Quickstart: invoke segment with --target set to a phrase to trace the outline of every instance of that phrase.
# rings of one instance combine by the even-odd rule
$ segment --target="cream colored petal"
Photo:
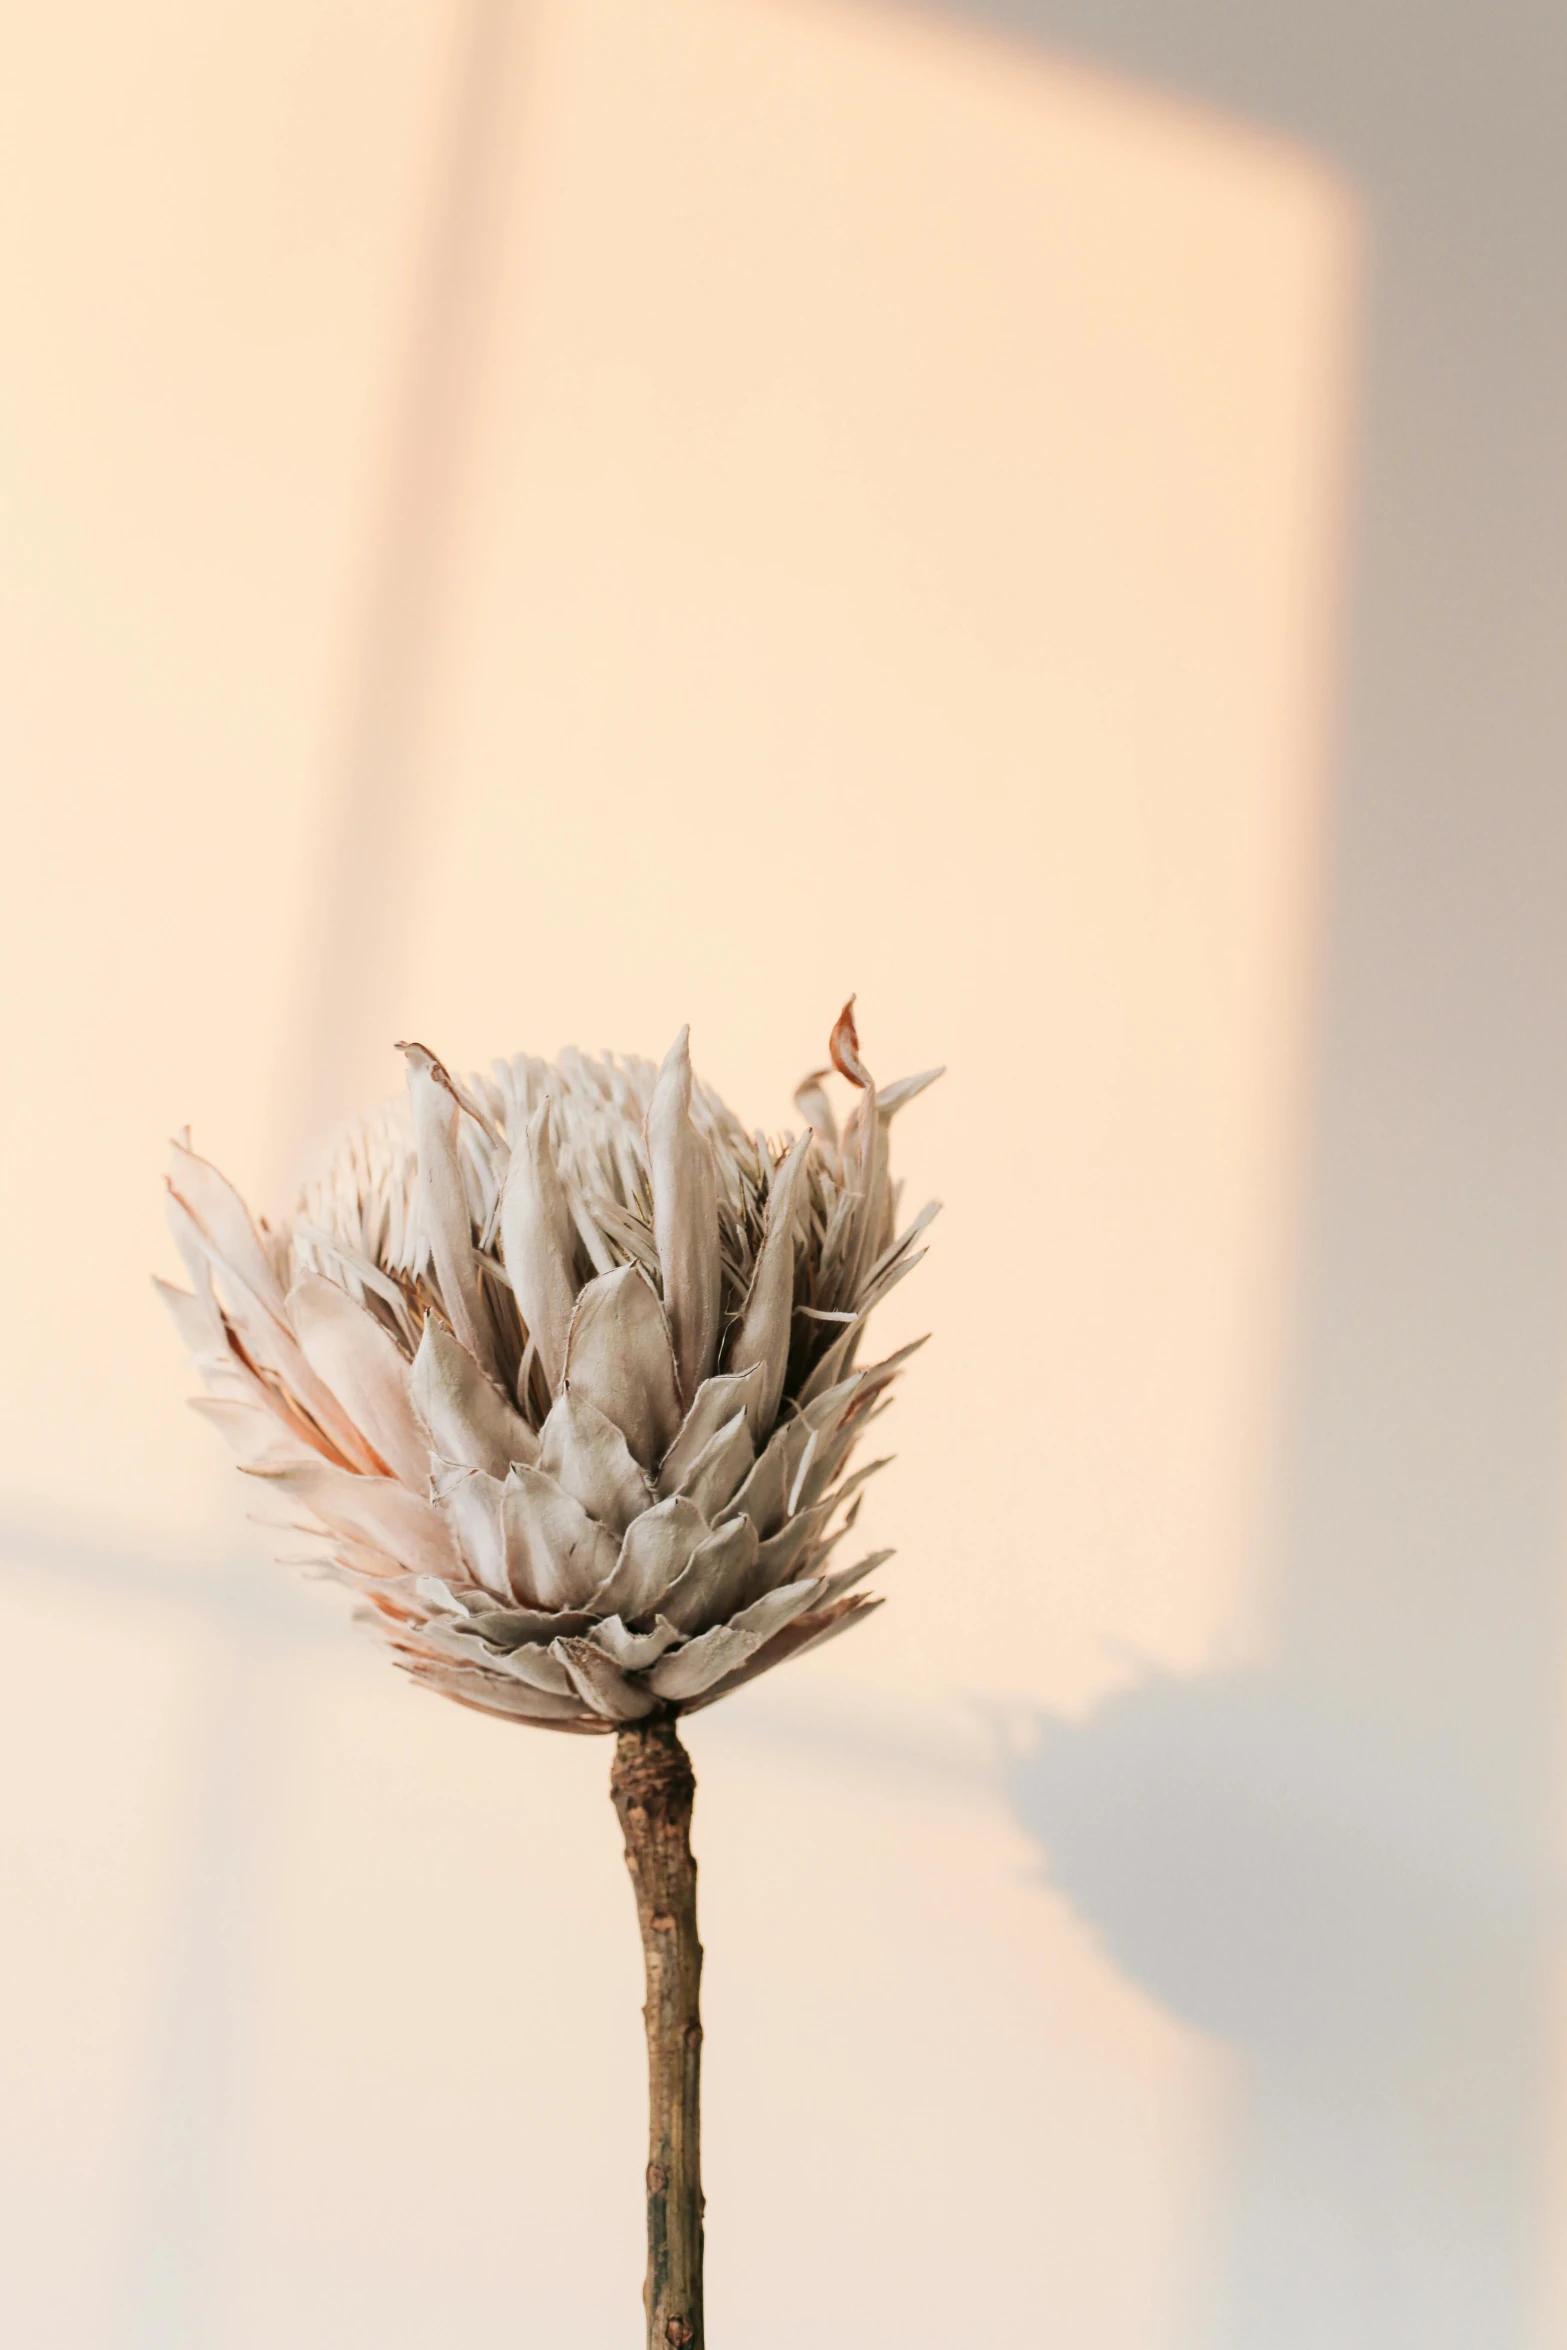
[[[242,1466],[257,1468],[307,1467],[315,1456],[291,1439],[277,1417],[261,1405],[237,1398],[205,1396],[190,1398],[188,1407],[217,1427],[231,1445]]]
[[[522,1604],[558,1609],[582,1607],[605,1584],[616,1566],[619,1546],[610,1530],[596,1521],[555,1479],[536,1468],[513,1469],[505,1488],[507,1521],[514,1548],[519,1538],[527,1560],[526,1587],[522,1587],[514,1564],[512,1578],[515,1595]]]
[[[416,1682],[473,1709],[557,1729],[601,1730],[607,1726],[603,1718],[589,1711],[575,1695],[569,1698],[553,1696],[501,1674],[470,1667],[413,1660],[405,1667]]]
[[[791,1489],[790,1510],[806,1509],[824,1497],[875,1415],[852,1420],[830,1433],[814,1434]],[[869,1472],[887,1464],[884,1460],[868,1465]]]
[[[447,1613],[463,1616],[469,1612],[469,1602],[472,1594],[466,1585],[456,1588],[444,1578],[430,1575],[423,1575],[414,1579],[415,1592],[426,1612]]]
[[[721,1515],[752,1466],[756,1457],[743,1410],[710,1440],[681,1488],[709,1520],[715,1521]]]
[[[505,1483],[481,1471],[472,1471],[443,1482],[437,1506],[450,1528],[459,1553],[474,1581],[508,1607],[516,1597],[525,1605],[536,1604],[537,1596],[527,1584],[528,1557],[524,1544],[514,1541],[507,1520]]]
[[[885,1120],[890,1120],[897,1110],[916,1097],[945,1073],[944,1067],[937,1067],[894,1081],[879,1090],[878,1101],[879,1114]]]
[[[802,1579],[793,1584],[762,1595],[734,1616],[731,1627],[768,1639],[807,1608],[819,1607],[821,1603],[821,1583],[814,1579]]]
[[[878,1282],[897,1262],[908,1254],[941,1211],[942,1202],[932,1199],[920,1212],[910,1224],[869,1268],[865,1277],[864,1288],[874,1292]]]
[[[760,1544],[757,1560],[757,1585],[759,1590],[768,1590],[779,1586],[791,1579],[795,1569],[822,1536],[837,1504],[837,1497],[832,1497],[800,1511],[784,1523],[777,1532]]]
[[[742,1513],[750,1518],[763,1540],[777,1532],[791,1512],[790,1494],[813,1431],[807,1419],[796,1415],[776,1428],[760,1456],[726,1508],[727,1517]]]
[[[775,1421],[787,1368],[792,1321],[795,1268],[794,1236],[801,1175],[814,1138],[809,1129],[799,1136],[785,1159],[774,1172],[769,1193],[765,1233],[746,1303],[727,1353],[726,1370],[737,1374],[759,1364],[763,1372],[763,1386],[748,1410],[753,1441],[761,1443]]]
[[[812,1650],[883,1606],[883,1596],[855,1593],[839,1600],[831,1610],[811,1609],[772,1635],[737,1669],[707,1688],[687,1709],[699,1711],[781,1663]]]
[[[278,1552],[278,1562],[322,1570],[362,1591],[368,1589],[385,1590],[408,1580],[404,1562],[366,1541],[340,1533],[328,1533],[313,1554]]]
[[[392,1472],[419,1494],[428,1488],[431,1446],[412,1406],[409,1362],[384,1326],[333,1283],[309,1273],[297,1283],[288,1297],[288,1317],[309,1363]]]
[[[823,1083],[833,1072],[829,1069],[819,1069],[809,1073],[795,1089],[794,1100],[801,1114],[813,1128],[819,1140],[831,1151],[836,1151],[839,1138],[836,1118]]]
[[[842,1570],[822,1580],[820,1606],[828,1605],[856,1586],[895,1554],[892,1548],[884,1548],[868,1554],[851,1567]]]
[[[505,1650],[530,1644],[547,1646],[554,1638],[582,1633],[589,1630],[594,1620],[585,1610],[550,1611],[512,1607],[491,1610],[478,1605],[467,1612],[467,1627],[489,1647]]]
[[[483,1295],[458,1144],[459,1103],[444,1066],[422,1045],[407,1042],[400,1047],[405,1055],[418,1161],[418,1196],[424,1234],[446,1315],[458,1339],[484,1370],[495,1373],[495,1345],[490,1316]]]
[[[840,1382],[852,1364],[854,1354],[863,1332],[863,1322],[857,1315],[854,1320],[843,1326],[813,1367],[799,1391],[797,1400],[803,1407]]]
[[[244,1201],[218,1170],[178,1141],[170,1147],[169,1188],[187,1208],[217,1260],[269,1312],[281,1321],[284,1313],[284,1297],[267,1250]]]
[[[745,1663],[761,1646],[809,1606],[821,1587],[813,1581],[770,1592],[728,1623],[718,1625],[657,1662],[647,1675],[649,1687],[660,1697],[675,1702],[694,1698]]]
[[[863,1314],[867,1314],[884,1301],[889,1294],[923,1262],[928,1250],[898,1253],[888,1262],[884,1269],[873,1277],[868,1276],[858,1289],[857,1302]]]
[[[703,1381],[674,1440],[660,1464],[659,1491],[663,1496],[684,1490],[688,1478],[709,1441],[731,1422],[737,1410],[746,1412],[749,1419],[752,1408],[760,1404],[764,1381],[763,1367],[759,1362],[740,1374],[723,1373]]]
[[[647,1279],[634,1265],[626,1265],[587,1283],[576,1301],[567,1347],[565,1376],[570,1385],[620,1428],[634,1456],[649,1468],[667,1450],[680,1424],[681,1416],[674,1359],[664,1313]]]
[[[857,1195],[852,1270],[843,1304],[859,1309],[869,1269],[887,1244],[891,1207],[888,1137],[885,1125],[878,1115],[874,1086],[860,1099],[843,1139],[845,1175]]]
[[[531,1644],[522,1644],[490,1660],[493,1667],[533,1688],[564,1696],[572,1694],[575,1686],[560,1657],[552,1648]]]
[[[336,1397],[310,1366],[294,1334],[282,1318],[283,1296],[268,1271],[266,1296],[262,1296],[220,1256],[201,1223],[170,1184],[167,1200],[169,1224],[188,1266],[221,1269],[228,1295],[228,1317],[237,1336],[228,1340],[231,1350],[241,1342],[251,1364],[274,1375],[280,1391],[270,1394],[269,1403],[281,1418],[298,1418],[307,1441],[353,1466],[374,1473],[381,1465]],[[210,1278],[198,1290],[210,1294]],[[264,1262],[265,1251],[256,1243]]]
[[[502,1391],[433,1312],[428,1315],[412,1369],[411,1397],[435,1451],[444,1458],[503,1480],[512,1464],[532,1465],[538,1458],[539,1440]]]
[[[394,1479],[356,1474],[317,1459],[305,1464],[278,1468],[259,1466],[243,1472],[301,1505],[328,1527],[363,1536],[401,1562],[409,1572],[447,1576],[457,1563],[457,1551],[442,1513]]]
[[[552,1108],[548,1096],[538,1106],[513,1151],[502,1197],[500,1219],[502,1256],[524,1324],[536,1348],[551,1396],[557,1391],[564,1367],[567,1339],[576,1297],[576,1231],[571,1205],[556,1166],[551,1128]]]
[[[620,1430],[573,1383],[557,1398],[541,1431],[539,1465],[562,1485],[592,1515],[619,1537],[634,1519],[650,1507],[655,1497],[646,1474],[634,1459]]]
[[[688,1499],[672,1496],[643,1514],[628,1528],[612,1573],[593,1597],[592,1604],[605,1614],[618,1613],[629,1621],[639,1621],[651,1615],[713,1529]]]
[[[594,1711],[615,1722],[639,1719],[653,1710],[655,1700],[643,1683],[629,1679],[602,1649],[585,1640],[568,1639],[556,1642],[552,1653],[559,1657],[581,1697]]]
[[[720,1324],[721,1278],[716,1177],[710,1143],[691,1120],[692,1075],[689,1054],[689,1028],[683,1028],[662,1065],[648,1114],[647,1140],[653,1207],[653,1226],[682,1397],[689,1399],[712,1370]]]
[[[601,1648],[623,1672],[645,1670],[678,1641],[680,1635],[674,1626],[660,1616],[649,1632],[637,1633],[629,1629],[620,1616],[614,1615],[593,1627],[588,1637],[593,1645]]]
[[[154,1287],[173,1318],[183,1345],[199,1369],[221,1368],[230,1354],[220,1317],[210,1299],[181,1289],[154,1276]]]
[[[759,1547],[755,1526],[744,1515],[729,1522],[696,1549],[687,1566],[660,1603],[660,1612],[683,1633],[694,1633],[735,1616],[750,1595]]]
[[[854,1496],[854,1506],[847,1523],[852,1523],[853,1516],[859,1507],[860,1488],[873,1476],[892,1463],[895,1456],[886,1455],[862,1464],[814,1506],[833,1512]]]

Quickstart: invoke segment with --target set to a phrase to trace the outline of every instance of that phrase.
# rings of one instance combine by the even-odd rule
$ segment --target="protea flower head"
[[[890,1119],[937,1071],[878,1089],[861,1061],[850,1001],[831,1034],[831,1060],[858,1098],[840,1137],[818,1070],[798,1090],[805,1130],[775,1146],[750,1133],[692,1073],[685,1030],[661,1064],[565,1052],[556,1066],[520,1056],[462,1083],[420,1044],[405,1044],[408,1092],[344,1134],[280,1230],[252,1218],[231,1185],[183,1142],[174,1147],[168,1207],[193,1290],[161,1284],[209,1391],[196,1405],[231,1437],[246,1471],[281,1505],[273,1519],[310,1537],[300,1557],[350,1584],[416,1680],[485,1712],[587,1733],[708,1704],[763,1670],[847,1628],[879,1603],[859,1586],[888,1553],[832,1564],[874,1467],[849,1464],[911,1348],[868,1367],[858,1361],[868,1313],[916,1262],[932,1205],[900,1233],[887,1153]]]

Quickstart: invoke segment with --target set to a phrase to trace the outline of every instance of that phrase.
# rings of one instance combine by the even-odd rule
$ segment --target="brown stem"
[[[635,1891],[645,1962],[650,2121],[647,2196],[648,2265],[644,2292],[649,2350],[703,2350],[703,2198],[700,2178],[699,2101],[701,2038],[699,1989],[702,1954],[696,1922],[696,1869],[689,1836],[695,1776],[673,1718],[656,1718],[624,1727],[619,1733],[610,1783]]]

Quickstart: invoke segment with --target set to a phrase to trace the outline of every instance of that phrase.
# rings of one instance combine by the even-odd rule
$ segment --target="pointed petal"
[[[626,1672],[644,1670],[676,1643],[680,1636],[675,1627],[660,1616],[650,1631],[641,1634],[631,1631],[620,1616],[614,1615],[594,1626],[588,1636],[592,1644],[602,1649],[620,1669]]]
[[[577,1298],[566,1351],[566,1380],[620,1428],[636,1458],[648,1467],[668,1449],[681,1421],[674,1357],[664,1313],[648,1281],[635,1265],[625,1265],[588,1283]]]
[[[502,1198],[500,1223],[502,1256],[524,1324],[537,1350],[551,1396],[557,1391],[564,1367],[567,1338],[576,1297],[576,1230],[570,1203],[556,1166],[551,1130],[551,1105],[548,1096],[539,1105],[514,1148]]]
[[[828,1346],[799,1390],[797,1399],[803,1408],[841,1380],[852,1364],[858,1342],[863,1333],[863,1319],[857,1315],[854,1320],[845,1325]]]
[[[887,1120],[900,1108],[916,1097],[945,1073],[944,1067],[935,1067],[890,1083],[879,1090],[878,1102],[879,1114]]]
[[[710,1439],[682,1486],[682,1490],[711,1522],[719,1517],[754,1463],[754,1449],[743,1409]]]
[[[189,1399],[189,1408],[218,1428],[231,1445],[242,1466],[260,1468],[306,1467],[315,1456],[296,1440],[291,1440],[282,1423],[262,1405],[236,1397],[201,1396]]]
[[[826,1495],[869,1423],[869,1418],[855,1417],[830,1433],[814,1432],[796,1475],[790,1494],[791,1511],[810,1507]],[[883,1461],[869,1465],[870,1470],[887,1464]]]
[[[835,1151],[839,1141],[836,1117],[824,1088],[824,1080],[832,1074],[831,1069],[819,1069],[809,1073],[795,1089],[794,1100],[800,1112],[830,1151]]]
[[[362,1536],[403,1563],[410,1572],[447,1576],[457,1565],[456,1547],[442,1513],[392,1478],[357,1474],[321,1460],[279,1468],[258,1465],[244,1472],[289,1496],[329,1527]]]
[[[891,1548],[885,1548],[866,1555],[854,1565],[822,1580],[820,1606],[828,1605],[852,1589],[895,1554]]]
[[[729,1623],[718,1625],[656,1663],[647,1675],[649,1687],[660,1697],[677,1701],[695,1697],[743,1664],[769,1639],[810,1606],[820,1587],[814,1582],[807,1582],[767,1594]]]
[[[679,1430],[660,1465],[659,1490],[664,1495],[680,1491],[708,1442],[731,1421],[737,1411],[749,1411],[760,1403],[764,1378],[762,1366],[757,1363],[741,1374],[724,1373],[703,1381]]]
[[[558,1646],[542,1647],[536,1644],[521,1644],[493,1660],[496,1667],[533,1688],[565,1696],[573,1693],[574,1684],[558,1653]]]
[[[689,1028],[683,1028],[661,1067],[647,1118],[647,1141],[653,1202],[653,1227],[682,1395],[690,1399],[713,1368],[720,1322],[721,1278],[716,1176],[710,1143],[691,1120],[692,1075],[689,1054]]]
[[[765,1540],[781,1527],[791,1511],[790,1493],[813,1432],[808,1420],[799,1415],[778,1425],[761,1455],[727,1506],[727,1515],[745,1514],[755,1525],[759,1535]]]
[[[700,1512],[684,1497],[671,1497],[643,1514],[628,1528],[612,1573],[592,1598],[593,1606],[607,1614],[618,1613],[629,1621],[639,1621],[653,1614],[665,1594],[683,1572],[695,1552],[712,1531]]]
[[[763,1369],[763,1386],[750,1412],[752,1439],[759,1443],[773,1425],[780,1402],[788,1359],[794,1292],[794,1230],[800,1177],[813,1137],[809,1129],[800,1136],[773,1175],[768,1202],[765,1233],[745,1307],[729,1347],[726,1369],[737,1374],[758,1363]]]
[[[530,1644],[546,1646],[557,1637],[582,1633],[590,1629],[593,1619],[584,1611],[545,1611],[523,1608],[507,1607],[493,1610],[478,1608],[468,1612],[467,1625],[488,1647],[506,1650]]]
[[[553,1478],[537,1468],[514,1469],[505,1486],[507,1526],[513,1547],[520,1540],[527,1562],[526,1587],[521,1586],[515,1563],[512,1570],[513,1591],[523,1604],[556,1609],[581,1607],[605,1584],[615,1568],[619,1548],[611,1531],[589,1516],[580,1503]]]
[[[413,1660],[406,1668],[415,1681],[474,1709],[543,1726],[565,1729],[605,1727],[601,1718],[589,1714],[578,1698],[555,1697],[497,1673],[486,1672],[478,1668]]]
[[[269,1257],[244,1200],[219,1171],[180,1142],[172,1144],[168,1183],[172,1192],[185,1205],[217,1261],[236,1278],[267,1311],[281,1321],[284,1314],[284,1296]]]
[[[580,1696],[591,1708],[613,1722],[638,1719],[653,1710],[655,1700],[644,1684],[630,1680],[600,1648],[585,1640],[564,1639],[556,1643],[552,1652],[560,1657]]]
[[[468,1611],[468,1595],[456,1589],[441,1576],[422,1575],[414,1579],[414,1589],[427,1614],[431,1612],[466,1615]]]
[[[822,1534],[837,1504],[836,1496],[795,1513],[776,1533],[760,1544],[757,1560],[757,1582],[759,1590],[770,1590],[790,1580],[796,1568]]]
[[[503,1480],[512,1464],[532,1465],[538,1458],[538,1439],[501,1390],[433,1311],[427,1315],[411,1375],[412,1400],[435,1452],[443,1458]]]
[[[688,1710],[700,1710],[779,1664],[819,1646],[874,1612],[885,1602],[880,1595],[853,1594],[837,1601],[831,1610],[811,1609],[774,1634],[737,1669],[712,1685],[697,1698]]]
[[[202,1298],[213,1299],[211,1271],[222,1272],[227,1302],[225,1342],[252,1380],[260,1370],[271,1374],[276,1388],[265,1382],[268,1402],[281,1418],[298,1420],[309,1443],[350,1466],[374,1473],[382,1466],[334,1395],[310,1366],[284,1316],[284,1301],[259,1238],[250,1226],[251,1242],[265,1269],[265,1296],[251,1286],[248,1252],[236,1250],[249,1269],[243,1273],[230,1264],[170,1179],[166,1201],[171,1230]],[[243,1214],[243,1206],[220,1177],[186,1153],[186,1170],[201,1169],[215,1180],[206,1187],[211,1199],[231,1199]]]
[[[220,1318],[210,1299],[185,1291],[155,1276],[154,1287],[172,1316],[184,1347],[199,1368],[208,1365],[221,1366],[230,1353]]]
[[[852,1013],[856,997],[852,995],[843,1007],[831,1032],[829,1042],[830,1057],[835,1068],[858,1089],[873,1090],[872,1080],[861,1059],[856,1024]]]
[[[509,1608],[516,1589],[510,1554],[510,1533],[505,1522],[505,1485],[477,1468],[442,1485],[438,1506],[473,1580]],[[520,1545],[515,1564],[526,1575],[526,1552]]]
[[[742,1516],[731,1521],[697,1547],[685,1569],[660,1602],[661,1613],[682,1632],[695,1633],[735,1615],[749,1594],[759,1547],[755,1528],[750,1518]]]
[[[652,1505],[654,1497],[648,1478],[632,1456],[622,1432],[573,1383],[556,1399],[541,1431],[539,1465],[618,1538],[631,1522]]]
[[[494,1337],[489,1312],[482,1293],[476,1251],[458,1147],[459,1100],[444,1066],[420,1044],[407,1042],[399,1047],[405,1055],[418,1158],[418,1195],[423,1228],[443,1306],[458,1339],[487,1372],[495,1369]]]
[[[315,1274],[305,1274],[288,1295],[288,1316],[311,1368],[334,1393],[355,1424],[392,1472],[421,1495],[429,1484],[430,1446],[412,1406],[409,1363],[385,1327],[336,1285]]]

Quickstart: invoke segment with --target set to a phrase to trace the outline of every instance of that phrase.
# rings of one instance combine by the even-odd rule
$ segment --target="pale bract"
[[[297,1559],[346,1582],[417,1681],[486,1712],[577,1733],[699,1707],[857,1622],[879,1603],[860,1586],[887,1551],[839,1562],[875,1461],[853,1461],[911,1347],[875,1364],[861,1360],[868,1313],[917,1262],[934,1205],[900,1229],[887,1142],[892,1117],[937,1071],[878,1089],[861,1060],[850,1006],[832,1031],[832,1063],[856,1092],[840,1135],[819,1070],[798,1091],[805,1129],[775,1143],[749,1132],[692,1072],[684,1031],[661,1064],[566,1052],[556,1065],[521,1056],[459,1082],[421,1045],[407,1044],[408,1093],[343,1134],[281,1228],[253,1218],[231,1185],[183,1141],[174,1147],[168,1213],[193,1288],[160,1284],[208,1390],[195,1406],[222,1427]]]

